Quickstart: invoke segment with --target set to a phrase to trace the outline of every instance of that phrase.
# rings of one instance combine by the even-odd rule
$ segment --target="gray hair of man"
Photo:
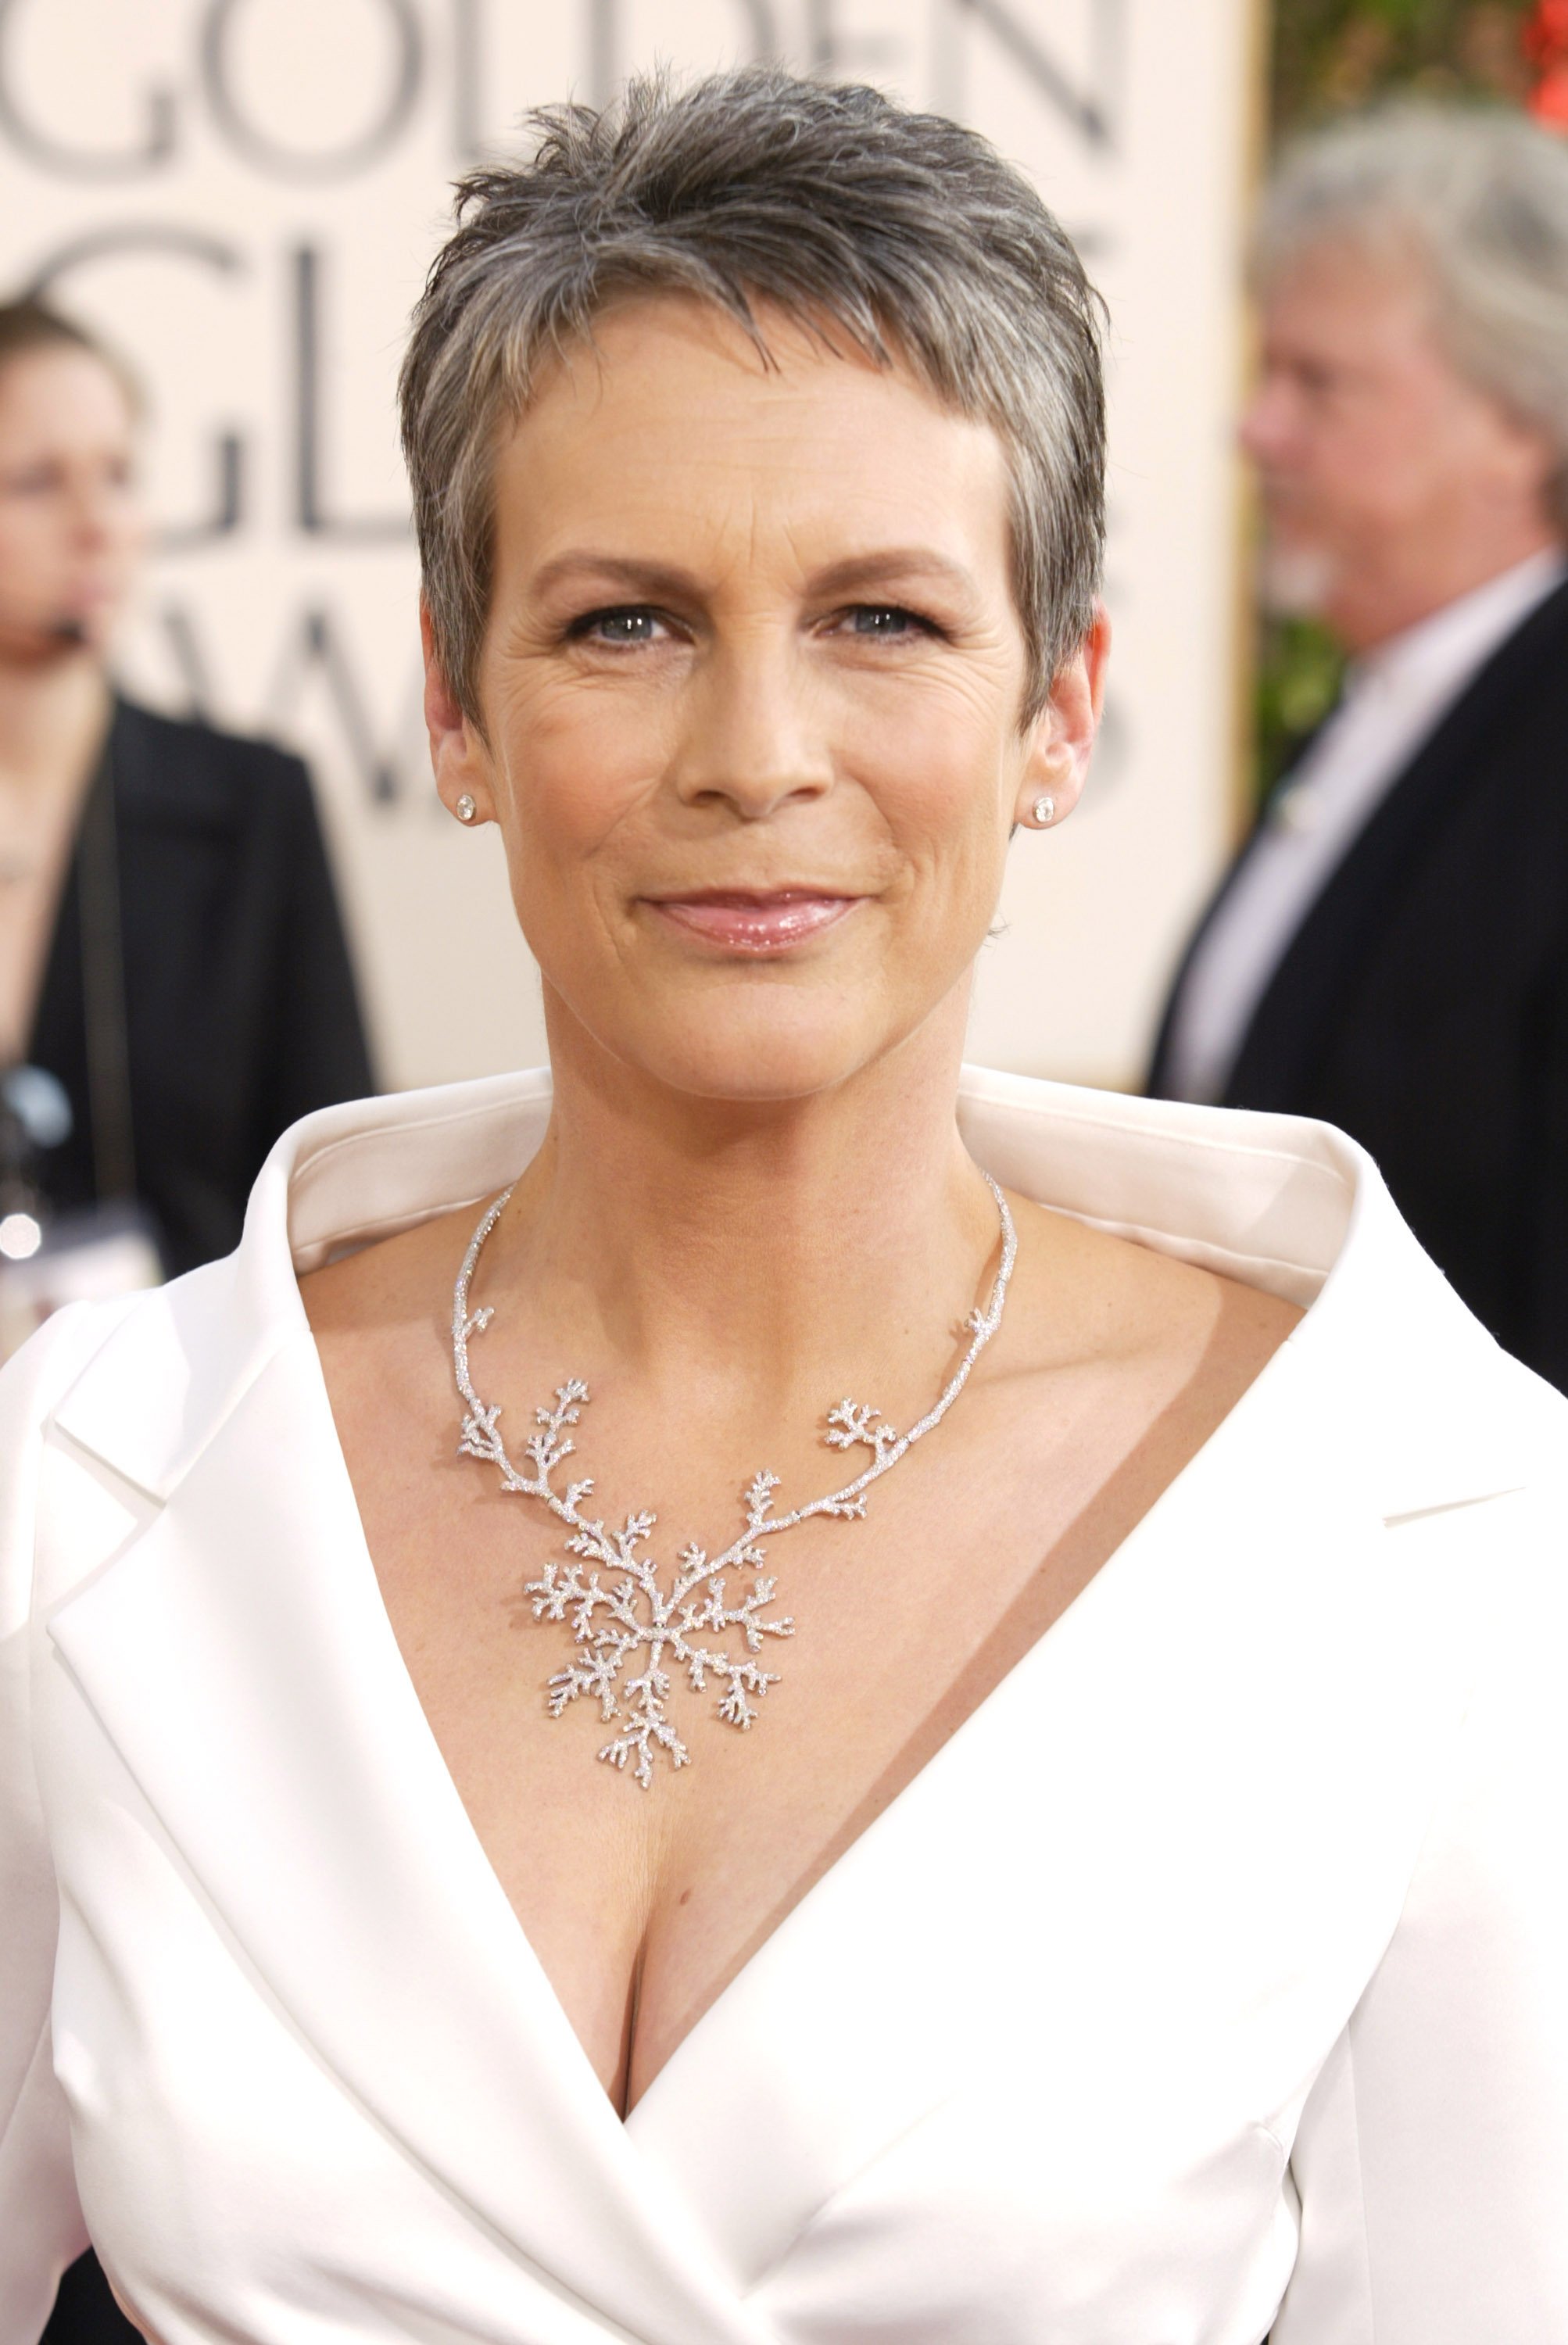
[[[402,421],[432,634],[445,678],[466,714],[482,726],[475,683],[492,585],[494,455],[549,360],[592,337],[595,318],[625,299],[668,294],[708,300],[743,326],[767,365],[766,311],[786,315],[830,350],[845,344],[884,367],[901,360],[948,410],[994,427],[1009,462],[1013,590],[1030,660],[1024,717],[1037,714],[1058,671],[1091,626],[1104,541],[1103,309],[1068,239],[1026,179],[978,135],[943,117],[906,111],[871,87],[825,84],[763,66],[724,72],[681,87],[661,75],[634,80],[612,107],[557,105],[530,114],[524,160],[477,169],[457,184],[455,229],[431,268],[400,379]]]
[[[1562,457],[1550,491],[1552,518],[1568,534],[1568,145],[1519,115],[1502,109],[1404,101],[1306,137],[1289,150],[1265,198],[1254,246],[1254,280],[1264,293],[1310,246],[1345,240],[1397,266],[1418,266],[1431,284],[1440,345],[1458,371],[1520,418],[1543,429]]]

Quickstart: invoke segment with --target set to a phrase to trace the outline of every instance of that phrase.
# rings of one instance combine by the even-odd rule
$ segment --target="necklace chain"
[[[495,1466],[506,1490],[539,1500],[566,1528],[567,1559],[552,1560],[524,1589],[536,1619],[569,1625],[576,1657],[548,1680],[549,1712],[557,1719],[581,1699],[597,1700],[602,1723],[619,1726],[597,1754],[648,1790],[658,1753],[675,1771],[690,1763],[690,1753],[667,1713],[677,1670],[695,1694],[718,1688],[717,1716],[733,1728],[749,1730],[762,1698],[780,1679],[762,1664],[765,1640],[793,1635],[793,1619],[770,1617],[778,1582],[763,1572],[763,1542],[813,1518],[863,1519],[866,1491],[945,1417],[1001,1321],[1016,1254],[1016,1232],[1004,1195],[990,1175],[983,1173],[999,1213],[1003,1253],[989,1300],[962,1322],[970,1340],[958,1367],[930,1411],[901,1435],[875,1409],[847,1398],[828,1411],[824,1445],[838,1451],[867,1448],[871,1461],[842,1487],[779,1515],[773,1510],[779,1477],[764,1469],[743,1492],[744,1528],[715,1557],[688,1541],[667,1589],[647,1548],[657,1517],[650,1509],[633,1512],[617,1530],[582,1510],[595,1486],[586,1477],[556,1487],[553,1477],[575,1447],[571,1433],[590,1396],[585,1383],[573,1377],[556,1388],[554,1407],[536,1407],[524,1468],[513,1462],[498,1428],[502,1405],[484,1403],[471,1380],[469,1345],[494,1319],[494,1306],[470,1310],[470,1289],[481,1253],[514,1192],[509,1187],[487,1207],[470,1242],[454,1287],[452,1328],[455,1383],[464,1406],[459,1452]],[[749,1591],[728,1600],[725,1574],[751,1572]],[[642,1653],[647,1661],[629,1678],[623,1672]]]

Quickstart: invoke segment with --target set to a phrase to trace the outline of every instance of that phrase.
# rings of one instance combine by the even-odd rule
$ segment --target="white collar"
[[[1287,1348],[1318,1387],[1326,1419],[1363,1495],[1385,1518],[1520,1486],[1536,1446],[1524,1377],[1470,1316],[1407,1231],[1369,1156],[1340,1132],[1304,1120],[1145,1101],[969,1068],[961,1084],[960,1123],[974,1156],[1005,1183],[1096,1226],[1310,1306]],[[527,1162],[544,1134],[552,1093],[545,1069],[328,1109],[303,1120],[280,1139],[258,1180],[237,1253],[139,1300],[121,1317],[55,1414],[66,1432],[154,1498],[168,1498],[274,1352],[308,1333],[295,1274],[335,1254],[498,1191]],[[1506,1379],[1508,1406],[1478,1406],[1478,1389]]]
[[[1456,685],[1477,673],[1485,661],[1568,574],[1568,558],[1560,545],[1544,547],[1447,604],[1352,663],[1348,684],[1348,697],[1368,693],[1425,704],[1429,696],[1452,698]]]

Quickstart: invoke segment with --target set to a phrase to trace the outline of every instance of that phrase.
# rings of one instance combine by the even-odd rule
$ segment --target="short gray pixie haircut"
[[[697,296],[737,320],[769,363],[758,305],[772,307],[835,348],[840,340],[883,366],[901,359],[946,408],[994,427],[1010,463],[1014,594],[1030,655],[1029,715],[1091,624],[1105,534],[1102,307],[1067,237],[1024,178],[978,135],[942,117],[908,112],[871,88],[801,79],[772,66],[727,71],[681,87],[662,75],[634,80],[614,107],[550,106],[528,116],[525,160],[477,169],[457,185],[456,228],[432,266],[399,383],[402,421],[430,619],[443,673],[462,706],[477,722],[476,672],[491,592],[494,462],[503,434],[524,411],[543,365],[585,339],[607,306],[642,295]]]
[[[1399,266],[1414,264],[1425,273],[1432,291],[1440,342],[1456,370],[1516,415],[1544,429],[1563,459],[1552,488],[1553,518],[1568,532],[1568,144],[1511,110],[1404,101],[1309,136],[1289,150],[1265,199],[1256,240],[1255,274],[1265,289],[1312,246],[1347,240]]]

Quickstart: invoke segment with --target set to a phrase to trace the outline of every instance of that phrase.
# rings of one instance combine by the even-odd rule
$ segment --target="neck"
[[[1325,617],[1349,652],[1358,655],[1375,649],[1538,553],[1562,547],[1559,535],[1541,519],[1521,517],[1511,524],[1500,520],[1494,528],[1450,547],[1421,548],[1418,557],[1380,576],[1366,568],[1346,581]]]
[[[84,648],[59,652],[31,663],[0,658],[0,775],[13,790],[39,795],[72,790],[79,785],[107,721],[110,689],[96,655]]]
[[[576,1356],[608,1351],[657,1384],[740,1379],[753,1394],[782,1400],[801,1372],[815,1390],[836,1366],[897,1360],[910,1347],[928,1377],[951,1331],[977,1300],[998,1233],[995,1204],[958,1137],[954,1107],[967,1000],[965,986],[900,1047],[822,1095],[783,1102],[709,1101],[675,1093],[609,1058],[547,993],[556,1097],[547,1141],[518,1189],[506,1278],[531,1295],[531,1311],[571,1333]]]

